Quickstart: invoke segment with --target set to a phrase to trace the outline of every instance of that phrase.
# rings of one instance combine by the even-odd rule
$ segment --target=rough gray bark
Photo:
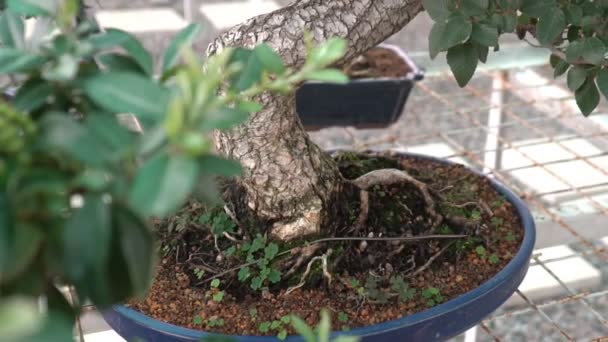
[[[321,232],[322,225],[328,222],[335,213],[337,195],[343,190],[344,182],[331,158],[310,140],[296,114],[293,97],[265,95],[260,99],[265,109],[253,115],[249,122],[229,132],[216,134],[216,145],[220,152],[240,161],[245,169],[245,174],[239,181],[240,189],[246,193],[242,202],[258,221],[271,224],[270,232],[276,239],[287,240]],[[304,31],[311,32],[315,42],[321,42],[333,36],[343,37],[350,43],[346,59],[356,56],[380,43],[407,24],[412,18],[422,10],[421,0],[300,0],[280,10],[251,19],[218,37],[208,48],[208,54],[216,53],[226,46],[252,47],[263,42],[267,43],[281,55],[289,66],[297,68],[306,60],[303,36]]]

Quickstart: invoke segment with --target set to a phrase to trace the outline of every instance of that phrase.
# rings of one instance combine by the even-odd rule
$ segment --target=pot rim
[[[333,331],[331,337],[335,337],[339,335],[348,335],[361,337],[394,330],[428,321],[447,312],[455,311],[505,283],[519,270],[529,265],[529,261],[533,250],[536,238],[536,229],[534,220],[524,201],[502,183],[485,175],[478,171],[465,166],[468,170],[489,180],[494,188],[509,202],[514,205],[524,231],[524,236],[519,249],[510,262],[502,269],[492,277],[476,288],[439,305],[414,314],[381,323],[352,329],[347,332]],[[261,341],[273,336],[245,335],[231,335],[219,334],[186,328],[160,321],[123,305],[114,305],[111,309],[151,329],[190,338],[201,338],[209,336],[220,336],[238,338],[243,338],[253,341]],[[417,153],[394,152],[398,155],[406,155],[410,157],[436,161],[446,164],[457,164],[457,163],[440,158]],[[330,153],[345,152],[350,150],[332,150]],[[298,338],[298,335],[290,335],[288,339]],[[363,153],[379,151],[360,151]]]
[[[372,77],[360,78],[351,80],[346,84],[351,83],[375,82],[382,81],[408,81],[410,82],[423,80],[424,76],[424,70],[417,65],[407,54],[400,46],[394,44],[386,43],[381,43],[375,46],[377,47],[384,48],[390,50],[400,57],[408,66],[411,70],[404,76],[398,77]],[[323,81],[306,81],[305,84],[315,84],[328,83]]]

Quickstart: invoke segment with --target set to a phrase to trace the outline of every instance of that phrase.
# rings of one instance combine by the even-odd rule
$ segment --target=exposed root
[[[465,208],[471,206],[479,207],[479,203],[475,202],[467,202],[460,204],[456,204],[448,202],[445,202],[445,204],[455,208]]]
[[[329,285],[330,283],[331,285],[332,277],[328,270],[328,258],[332,253],[332,249],[328,249],[326,253],[321,256],[317,256],[312,258],[307,265],[305,272],[302,275],[298,284],[294,286],[287,289],[284,295],[288,295],[299,288],[303,287],[306,283],[306,279],[310,273],[312,266],[316,260],[320,260],[322,263],[322,269],[323,275],[327,280]]]
[[[289,270],[285,273],[283,277],[287,278],[292,275],[308,260],[314,255],[321,245],[317,244],[313,244],[305,247],[297,248],[292,250],[291,253],[293,255],[300,253],[300,255],[293,264]]]
[[[348,234],[355,234],[363,228],[367,221],[369,212],[369,192],[365,190],[360,190],[360,210],[359,215],[353,227],[349,230]]]
[[[494,215],[494,214],[490,207],[484,200],[480,199],[479,202],[479,204],[483,210],[488,216],[493,217]]]
[[[491,217],[494,216],[493,212],[489,206],[484,201],[480,199],[478,202],[467,202],[460,204],[455,204],[448,201],[442,203],[455,208],[465,208],[470,206],[474,206],[476,207],[487,215]]]
[[[415,276],[419,274],[425,270],[440,256],[454,243],[450,242],[440,250],[428,259],[426,263],[424,264],[419,268],[408,276],[410,278]]]
[[[247,229],[238,219],[233,211],[227,206],[229,205],[224,205],[223,209],[224,209],[225,213],[232,219],[232,221],[236,223],[239,228],[240,233],[243,235],[245,240],[251,240],[251,237],[248,230]]]
[[[239,240],[234,237],[227,232],[223,232],[223,236],[231,241],[235,243],[239,243]]]
[[[412,185],[420,191],[426,204],[426,211],[433,219],[433,223],[429,231],[432,234],[443,221],[443,217],[435,210],[436,204],[431,194],[427,184],[416,179],[404,170],[392,169],[380,169],[378,170],[374,170],[351,181],[353,184],[363,190],[367,190],[376,185],[391,185],[399,183],[407,183]]]

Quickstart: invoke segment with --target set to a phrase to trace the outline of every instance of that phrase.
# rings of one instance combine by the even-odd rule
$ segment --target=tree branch
[[[303,35],[305,31],[309,31],[316,43],[324,41],[333,36],[344,38],[349,42],[348,54],[344,57],[347,60],[364,52],[380,43],[398,31],[408,23],[423,9],[421,0],[297,0],[294,3],[276,11],[255,17],[231,29],[214,40],[209,46],[207,51],[209,55],[218,52],[225,46],[232,46],[253,47],[258,44],[264,42],[268,44],[280,54],[289,66],[298,68],[305,60],[305,49]]]

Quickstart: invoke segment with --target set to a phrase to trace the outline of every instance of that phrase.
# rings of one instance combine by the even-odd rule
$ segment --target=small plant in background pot
[[[189,48],[200,28],[192,24],[177,34],[165,52],[157,73],[150,54],[134,36],[116,29],[101,30],[84,16],[82,4],[74,0],[10,0],[0,2],[0,73],[17,88],[0,105],[0,287],[2,297],[0,335],[10,340],[69,341],[74,319],[81,313],[83,301],[90,301],[102,311],[107,321],[125,338],[198,340],[223,334],[243,341],[258,335],[310,341],[349,340],[352,334],[365,339],[402,340],[426,331],[425,340],[443,340],[474,325],[502,304],[523,280],[534,243],[534,223],[523,202],[503,186],[461,166],[426,157],[373,151],[323,151],[311,141],[296,115],[294,89],[306,81],[347,82],[345,75],[332,67],[374,48],[425,8],[436,22],[429,38],[431,56],[447,50],[447,60],[459,85],[465,85],[503,33],[530,34],[553,51],[551,62],[558,75],[567,71],[569,84],[584,115],[592,112],[606,88],[605,33],[594,23],[605,19],[607,6],[601,1],[371,1],[373,12],[357,0],[333,1],[327,5],[304,0],[237,27],[214,40],[204,61]],[[25,18],[37,17],[33,36],[25,38]],[[321,322],[316,332],[307,327]],[[336,314],[320,313],[324,307]],[[68,285],[70,297],[61,292]]]

